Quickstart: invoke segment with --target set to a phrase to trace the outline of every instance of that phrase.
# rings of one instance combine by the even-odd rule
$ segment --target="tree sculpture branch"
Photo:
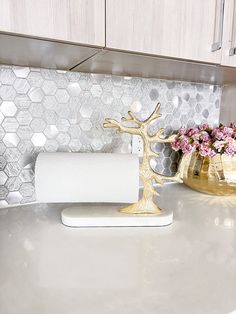
[[[180,175],[178,171],[175,176],[164,176],[154,171],[153,170],[150,165],[150,159],[159,157],[159,153],[152,151],[151,144],[156,142],[161,143],[169,143],[175,140],[176,136],[177,135],[173,135],[166,137],[163,136],[165,130],[162,128],[157,131],[154,135],[149,135],[148,129],[151,123],[152,123],[160,117],[161,117],[160,108],[160,103],[158,103],[150,116],[146,120],[142,121],[137,118],[130,110],[128,113],[128,117],[123,117],[121,122],[111,119],[105,119],[104,128],[113,128],[118,130],[116,132],[133,134],[141,136],[143,140],[144,144],[144,153],[142,163],[140,169],[140,176],[143,182],[144,187],[143,190],[143,196],[138,202],[120,210],[122,212],[132,214],[159,214],[160,210],[156,204],[153,199],[155,196],[159,195],[155,189],[153,185],[153,180],[158,184],[163,185],[165,181],[176,181],[181,182]],[[122,122],[128,123],[132,122],[136,126],[125,126]]]
[[[161,128],[162,129],[159,129],[157,133],[154,135],[153,136],[149,136],[150,143],[156,143],[154,142],[163,143],[168,143],[173,142],[176,138],[177,135],[174,134],[168,137],[162,137],[163,133],[164,133],[165,129]]]
[[[141,126],[143,123],[144,122],[140,120],[136,117],[134,115],[131,111],[128,111],[128,116],[130,117],[125,118],[127,117],[122,117],[122,121],[127,122],[134,122],[139,126]]]
[[[106,118],[108,119],[105,119],[105,123],[103,125],[104,128],[113,128],[117,129],[117,132],[124,133],[128,133],[133,134],[140,135],[140,130],[139,132],[140,127],[129,127],[125,126],[121,123],[115,120]],[[123,121],[126,118],[122,118]],[[130,119],[129,121],[131,121]]]

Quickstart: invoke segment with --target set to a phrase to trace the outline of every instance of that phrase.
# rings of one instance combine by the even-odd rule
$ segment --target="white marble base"
[[[86,204],[79,205],[67,208],[64,209],[61,214],[62,223],[67,226],[72,227],[134,227],[155,226],[157,227],[169,225],[173,222],[173,211],[169,209],[164,211],[159,215],[130,215],[118,212],[118,209],[124,206],[118,205],[100,204],[96,205]]]

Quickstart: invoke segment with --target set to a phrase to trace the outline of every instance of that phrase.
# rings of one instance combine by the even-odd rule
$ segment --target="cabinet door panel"
[[[212,44],[218,39],[220,32],[221,1],[219,0],[121,0],[106,0],[107,6],[106,10],[107,18],[106,29],[107,33],[106,40],[106,47],[111,48],[177,58],[215,63],[220,63],[221,54],[221,50],[211,51]]]
[[[90,45],[103,46],[105,45],[105,0],[0,0],[0,10],[1,14],[0,23],[0,32],[7,32],[36,37],[73,42]]]
[[[223,65],[236,67],[236,0],[226,0],[225,3],[224,21],[223,32],[222,58],[221,63]]]

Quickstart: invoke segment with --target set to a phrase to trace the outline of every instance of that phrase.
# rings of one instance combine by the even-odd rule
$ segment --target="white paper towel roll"
[[[138,156],[129,154],[91,153],[40,153],[37,159],[35,167],[35,179],[36,197],[39,202],[95,202],[132,203],[138,201],[139,187],[139,163]]]

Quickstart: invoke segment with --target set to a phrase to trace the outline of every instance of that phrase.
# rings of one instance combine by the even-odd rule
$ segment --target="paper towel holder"
[[[164,129],[159,129],[154,135],[150,135],[148,131],[150,124],[160,117],[160,104],[158,103],[150,116],[144,121],[140,120],[129,110],[127,118],[122,118],[122,122],[131,122],[136,126],[127,126],[113,119],[106,118],[104,125],[103,123],[104,128],[114,128],[118,130],[116,132],[133,134],[141,136],[144,143],[144,153],[142,163],[140,169],[140,177],[143,183],[144,187],[141,199],[134,203],[126,207],[112,207],[110,204],[108,213],[99,205],[91,217],[91,211],[88,215],[88,210],[84,210],[84,208],[80,206],[64,209],[61,214],[63,224],[72,227],[86,227],[137,226],[165,226],[171,224],[173,221],[173,210],[161,210],[154,201],[154,199],[158,194],[153,185],[153,179],[158,184],[163,184],[164,180],[181,182],[179,171],[175,176],[171,177],[164,176],[153,171],[150,165],[150,159],[153,157],[158,157],[159,155],[151,149],[151,144],[156,142],[163,143],[169,143],[175,140],[176,135],[171,135],[167,137],[163,137]]]

